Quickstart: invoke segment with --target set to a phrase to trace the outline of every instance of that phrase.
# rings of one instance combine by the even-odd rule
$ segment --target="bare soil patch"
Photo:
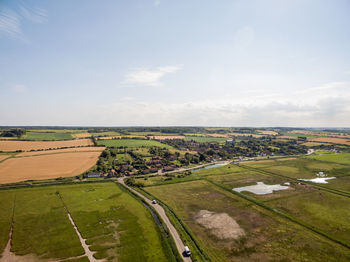
[[[86,152],[88,151],[101,152],[106,148],[104,147],[79,147],[77,148],[69,148],[65,149],[49,150],[42,151],[24,152],[20,153],[16,155],[16,157],[31,156],[41,155],[52,154],[62,153],[71,152]],[[1,161],[1,157],[0,155],[0,159]]]
[[[77,140],[55,141],[0,141],[0,151],[9,152],[18,151],[16,150],[28,151],[32,150],[49,149],[61,148],[66,147],[87,146],[92,146],[93,144],[92,140],[90,139],[75,139]]]
[[[101,152],[73,152],[71,153],[57,154],[33,156],[29,157],[12,158],[0,164],[0,184],[11,183],[29,180],[34,180],[55,178],[62,177],[69,177],[80,174],[95,165]]]
[[[200,210],[195,217],[195,221],[202,226],[210,230],[211,234],[215,235],[219,239],[238,239],[246,234],[244,231],[238,224],[235,220],[226,213],[217,213],[206,210]]]

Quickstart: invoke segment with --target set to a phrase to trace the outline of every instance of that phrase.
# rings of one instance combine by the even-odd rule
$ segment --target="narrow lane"
[[[177,231],[168,218],[163,207],[158,204],[152,204],[152,201],[146,197],[142,194],[130,187],[124,183],[124,178],[120,177],[122,178],[118,178],[118,182],[139,196],[146,201],[149,205],[154,207],[154,208],[158,214],[158,215],[164,222],[167,226],[169,230],[169,231],[173,238],[179,253],[185,262],[190,262],[193,260],[189,257],[184,257],[182,253],[183,253],[184,249],[184,245]]]

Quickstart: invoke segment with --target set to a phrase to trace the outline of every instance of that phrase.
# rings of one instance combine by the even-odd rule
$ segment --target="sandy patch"
[[[33,156],[29,157],[11,158],[0,164],[0,184],[18,182],[28,180],[35,180],[62,177],[69,177],[80,174],[95,165],[101,152],[73,152],[71,153],[57,154]]]
[[[54,141],[0,141],[0,151],[8,152],[20,150],[25,151],[44,149],[69,147],[82,146],[92,146],[93,144],[92,140],[90,139],[76,139],[76,140]]]
[[[101,152],[106,148],[104,147],[80,147],[76,148],[72,148],[53,150],[38,151],[28,152],[23,152],[16,155],[16,157],[29,156],[41,155],[52,154],[62,153],[71,152],[85,152],[90,151]],[[1,157],[0,155],[0,159],[1,161]]]
[[[244,231],[238,224],[235,220],[226,213],[217,213],[206,210],[200,210],[195,217],[195,221],[202,226],[210,230],[211,233],[220,239],[237,239],[245,235]]]

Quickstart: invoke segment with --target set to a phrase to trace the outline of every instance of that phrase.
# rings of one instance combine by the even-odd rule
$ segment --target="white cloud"
[[[0,11],[0,35],[3,34],[13,37],[20,37],[22,34],[20,18],[16,13],[9,9],[5,8],[1,8]]]
[[[162,82],[160,81],[166,74],[173,73],[181,69],[181,66],[162,66],[164,67],[160,67],[153,69],[141,69],[133,70],[125,75],[124,81],[122,83],[127,85],[146,86],[162,86]]]
[[[34,23],[42,23],[47,21],[48,16],[46,10],[36,7],[29,7],[23,4],[18,6],[16,11],[10,9],[5,7],[0,7],[0,36],[3,35],[24,40],[26,42],[24,35],[22,31],[22,24],[27,21]]]
[[[41,23],[46,22],[48,17],[47,12],[47,11],[41,8],[35,7],[29,7],[23,4],[18,8],[20,8],[20,12],[22,16],[32,22],[37,23]]]

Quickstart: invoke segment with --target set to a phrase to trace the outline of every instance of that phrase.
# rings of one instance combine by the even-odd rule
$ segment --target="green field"
[[[153,147],[172,148],[172,147],[166,144],[161,143],[157,141],[151,140],[131,139],[112,139],[110,140],[98,140],[97,143],[99,145],[104,145],[108,147],[127,147],[131,148],[146,147]]]
[[[37,132],[27,131],[26,135],[21,138],[25,140],[39,141],[43,141],[62,140],[66,140],[73,139],[72,135],[70,133],[62,132]]]
[[[308,156],[308,158],[323,161],[332,162],[342,164],[350,165],[350,153],[340,153],[338,154],[330,154],[318,155],[314,155]]]
[[[200,136],[186,136],[184,139],[188,141],[192,140],[200,143],[213,142],[223,142],[227,140],[227,138],[210,137]]]
[[[203,180],[150,187],[144,188],[171,207],[196,237],[203,248],[213,261],[348,261],[350,257],[350,250],[319,236],[304,228],[294,223],[275,215],[270,212],[208,182]],[[226,227],[233,218],[246,235],[235,238],[225,233],[233,231],[231,227]],[[198,222],[201,212],[210,212],[217,216],[215,221],[206,225]]]
[[[11,251],[18,255],[29,255],[46,259],[60,259],[73,258],[85,254],[76,233],[68,218],[64,205],[66,205],[83,238],[87,239],[87,243],[96,258],[103,258],[109,261],[172,261],[171,252],[164,242],[159,229],[151,214],[141,203],[119,186],[114,183],[88,183],[90,184],[55,186],[24,189],[4,190],[0,191],[1,200],[0,205],[1,210],[0,217],[0,252],[2,252],[7,242],[12,218],[12,211],[15,204],[13,235],[11,246]],[[71,261],[87,261],[86,258]]]
[[[118,136],[122,135],[118,132],[112,131],[108,131],[104,132],[91,132],[90,134],[93,136]]]

